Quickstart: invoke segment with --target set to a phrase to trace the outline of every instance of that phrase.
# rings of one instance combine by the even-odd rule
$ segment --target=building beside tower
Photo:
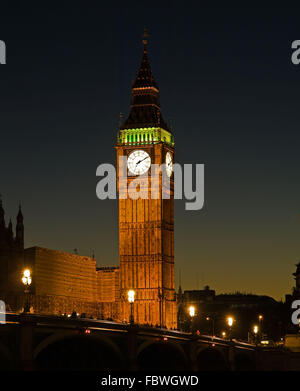
[[[17,218],[16,233],[14,237],[12,221],[6,227],[2,202],[0,204],[0,299],[4,300],[8,307],[15,311],[21,310],[24,303],[23,287],[21,282],[22,272],[26,266],[32,270],[32,281],[30,301],[34,311],[47,314],[60,314],[76,312],[103,319],[111,319],[121,322],[130,320],[130,308],[127,296],[129,290],[135,290],[134,317],[135,323],[172,328],[177,328],[177,309],[175,293],[174,262],[174,184],[172,168],[175,149],[174,138],[162,115],[159,100],[159,90],[152,73],[147,52],[147,38],[144,34],[142,62],[132,89],[132,97],[130,111],[128,117],[120,127],[117,137],[117,164],[120,157],[126,158],[126,166],[122,167],[127,176],[120,175],[119,169],[117,184],[119,193],[126,193],[126,197],[119,197],[119,267],[97,267],[95,258],[38,247],[24,249],[24,233],[23,216],[20,208]],[[138,178],[140,189],[147,189],[148,198],[131,199],[129,190]],[[163,172],[153,178],[152,164],[163,165],[170,186],[166,187]],[[169,194],[164,199],[163,194]]]
[[[4,207],[3,209],[2,202],[0,198],[0,292],[2,292],[2,298],[4,293],[6,298],[10,298],[10,300],[19,300],[20,304],[20,295],[22,295],[22,286],[20,280],[20,276],[24,267],[24,230],[22,210],[20,205],[16,220],[15,232],[14,236],[12,220],[11,219],[6,227]]]

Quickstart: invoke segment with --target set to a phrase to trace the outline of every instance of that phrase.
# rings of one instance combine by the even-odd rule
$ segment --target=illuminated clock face
[[[166,163],[165,161],[166,167],[166,171],[168,176],[171,177],[173,169],[173,165],[172,156],[169,151],[168,153],[167,151],[166,158]]]
[[[149,155],[146,151],[142,150],[135,150],[135,151],[131,153],[128,157],[128,168],[131,174],[136,175],[142,175],[148,171],[150,167],[151,163],[151,159]]]

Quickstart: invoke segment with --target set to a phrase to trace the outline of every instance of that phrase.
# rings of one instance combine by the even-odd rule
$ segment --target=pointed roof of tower
[[[0,224],[1,226],[5,226],[5,218],[4,220],[5,213],[2,203],[2,196],[0,193]]]
[[[17,222],[19,223],[23,223],[23,216],[21,208],[21,202],[19,205],[19,209],[17,217]]]
[[[181,298],[182,295],[182,291],[181,280],[181,269],[179,269],[179,285],[178,294]]]
[[[132,88],[139,88],[152,87],[156,89],[158,89],[154,79],[148,57],[147,47],[148,43],[148,34],[146,28],[144,29],[143,40],[143,55],[141,64],[136,78],[133,84]]]
[[[300,262],[299,262],[295,265],[296,267],[297,268],[295,273],[292,274],[295,276],[295,277],[300,274]]]
[[[7,230],[8,234],[9,240],[13,240],[13,227],[11,217],[10,219]]]
[[[160,108],[159,97],[159,90],[153,75],[148,57],[148,35],[145,28],[143,36],[143,52],[142,61],[136,78],[132,86],[132,95],[130,112],[125,122],[121,124],[120,129],[160,127],[166,130],[169,130],[167,125],[163,119]]]

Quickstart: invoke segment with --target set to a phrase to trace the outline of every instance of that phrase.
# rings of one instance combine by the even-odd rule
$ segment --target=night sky
[[[292,42],[300,38],[299,11],[294,8],[200,7],[197,3],[181,2],[131,2],[112,2],[111,9],[103,3],[69,2],[56,7],[43,4],[33,9],[27,2],[17,6],[1,4],[0,23],[0,38],[7,44],[7,65],[0,67],[0,134],[1,138],[0,169],[0,187],[7,218],[16,216],[19,200],[21,200],[25,219],[25,244],[72,252],[76,247],[81,255],[91,255],[94,249],[98,265],[118,265],[117,201],[101,201],[96,198],[96,167],[102,163],[116,163],[115,145],[120,113],[128,114],[131,84],[139,67],[142,54],[141,36],[145,25],[149,32],[149,55],[154,75],[160,89],[162,111],[165,119],[172,122],[176,145],[176,160],[180,163],[205,163],[205,208],[200,211],[185,211],[183,201],[175,202],[175,250],[176,282],[181,267],[183,289],[201,288],[207,284],[219,293],[239,291],[270,295],[279,300],[289,293],[294,283],[291,275],[300,256],[300,150],[299,145],[300,67],[291,63]]]

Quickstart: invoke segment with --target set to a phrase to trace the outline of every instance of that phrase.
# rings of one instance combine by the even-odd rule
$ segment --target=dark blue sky
[[[141,37],[145,25],[149,31],[149,51],[153,72],[160,88],[162,110],[166,120],[171,120],[175,137],[178,163],[205,163],[205,208],[198,212],[186,212],[182,202],[176,201],[176,223],[175,250],[176,274],[181,267],[183,288],[192,289],[208,284],[218,292],[239,290],[281,297],[291,289],[293,282],[291,275],[300,256],[299,102],[300,68],[291,63],[291,43],[300,38],[299,14],[295,8],[231,7],[202,7],[196,2],[143,3],[135,2],[115,2],[110,8],[99,2],[97,6],[82,2],[31,8],[27,3],[19,6],[1,5],[0,24],[0,38],[7,44],[7,65],[0,67],[0,131],[1,143],[0,166],[0,188],[8,217],[16,217],[18,201],[22,201],[25,218],[26,246],[36,245],[68,251],[78,248],[80,254],[91,255],[94,248],[99,265],[118,265],[117,220],[117,201],[98,201],[95,192],[97,180],[95,174],[98,164],[115,162],[115,145],[120,112],[128,114],[131,83],[139,67],[142,52]]]

